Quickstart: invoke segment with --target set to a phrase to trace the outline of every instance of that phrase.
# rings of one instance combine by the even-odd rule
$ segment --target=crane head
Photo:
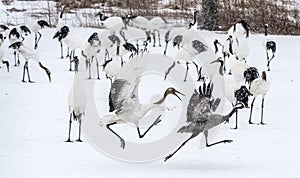
[[[23,43],[21,42],[16,42],[12,44],[8,47],[14,49],[16,49],[14,50],[21,48],[19,47],[23,45]]]
[[[170,94],[172,94],[176,96],[180,101],[181,99],[178,94],[183,95],[181,96],[186,96],[184,94],[178,91],[174,88],[173,87],[169,87],[165,92],[164,97],[165,97]]]

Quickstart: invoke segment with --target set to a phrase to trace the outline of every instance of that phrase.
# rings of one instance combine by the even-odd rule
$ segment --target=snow
[[[300,56],[297,52],[299,44],[299,37],[291,36],[270,36],[278,45],[275,58],[271,64],[271,72],[267,72],[267,77],[272,85],[265,99],[265,121],[268,125],[248,125],[248,119],[249,109],[245,109],[239,112],[239,130],[229,129],[235,126],[234,119],[228,124],[222,124],[213,141],[218,141],[222,139],[232,139],[234,143],[222,144],[208,148],[200,147],[200,136],[187,143],[176,155],[166,162],[161,159],[156,161],[140,164],[133,164],[112,159],[99,152],[83,137],[83,143],[66,143],[69,116],[67,102],[68,93],[73,83],[74,74],[68,71],[69,59],[60,59],[59,43],[52,39],[56,29],[43,29],[38,50],[42,63],[52,71],[52,83],[48,82],[47,77],[34,61],[29,61],[30,78],[37,83],[30,84],[21,82],[22,72],[24,62],[21,57],[21,67],[13,67],[13,54],[7,49],[8,43],[4,43],[5,58],[9,60],[11,67],[10,73],[6,73],[6,69],[2,64],[0,70],[0,121],[0,177],[151,177],[284,177],[297,177],[300,173],[299,169],[300,159],[298,155],[300,149],[299,124],[299,118],[300,112],[299,108],[300,100],[298,92],[300,90],[299,65]],[[263,46],[263,34],[251,34],[249,43],[251,48],[248,63],[257,67],[259,71],[266,70],[266,58]],[[100,92],[96,95],[101,100],[106,98],[109,82],[102,73],[100,81],[95,81],[96,88]],[[226,35],[205,31],[199,31],[203,38],[212,45],[216,37],[222,41],[226,40]],[[82,28],[74,28],[73,32],[80,33],[85,40],[95,31],[101,33],[100,29]],[[253,121],[258,124],[260,116],[260,98],[257,98],[253,113]],[[34,34],[25,40],[26,45],[33,47]],[[73,125],[71,139],[77,138],[77,125]],[[167,54],[175,53],[176,49],[171,47]],[[164,42],[158,51],[163,52]],[[105,111],[108,106],[100,106]],[[156,149],[161,149],[159,144]],[[184,77],[184,70],[181,77]]]

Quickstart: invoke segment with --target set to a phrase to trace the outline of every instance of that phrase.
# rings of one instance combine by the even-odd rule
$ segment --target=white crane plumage
[[[4,38],[3,34],[0,33],[0,59],[2,64],[6,65],[7,71],[8,73],[9,71],[9,62],[5,60],[4,59],[4,51],[2,47],[3,41],[4,43]]]
[[[30,31],[35,33],[35,35],[34,49],[37,49],[38,48],[38,44],[42,36],[42,35],[39,31],[44,28],[46,27],[50,27],[49,23],[47,21],[43,20],[40,20],[36,21],[32,21],[29,25],[29,29],[32,30]]]
[[[85,58],[86,59],[87,67],[89,71],[89,75],[88,79],[91,79],[91,65],[95,59],[96,62],[97,74],[97,79],[100,80],[99,71],[99,62],[97,56],[98,53],[100,53],[101,46],[101,42],[100,40],[97,32],[94,32],[89,38],[87,44],[86,44],[84,49],[82,50],[82,54]]]
[[[25,38],[24,39],[23,35],[27,36],[27,35],[31,34],[31,32],[27,26],[21,25],[23,26],[12,27],[9,31],[8,37],[10,44],[12,44],[16,42],[23,42]],[[19,66],[20,62],[19,55],[16,51],[14,51],[14,55],[15,65],[13,66]]]
[[[192,63],[195,65],[197,72],[198,77],[198,81],[201,80],[201,72],[202,68],[199,68],[197,63],[194,61],[195,57],[196,56],[209,50],[210,50],[204,41],[198,34],[198,33],[193,31],[189,31],[189,35],[188,38],[185,38],[185,42],[182,48],[177,51],[175,56],[175,60],[170,67],[166,70],[165,75],[165,81],[172,68],[174,68],[176,64],[176,63],[180,61],[184,61],[186,64],[186,72],[184,80],[185,82],[186,80],[189,68],[189,64]]]
[[[257,78],[250,82],[250,92],[253,96],[254,97],[252,102],[251,105],[249,121],[249,124],[253,124],[251,120],[252,116],[252,113],[254,102],[257,96],[261,95],[262,96],[261,113],[261,120],[260,124],[264,125],[263,119],[263,115],[264,103],[265,96],[267,93],[270,87],[270,83],[267,80],[266,72],[264,70],[261,77]]]
[[[166,55],[168,45],[169,41],[173,40],[173,47],[177,46],[179,50],[181,44],[183,43],[184,33],[186,37],[188,33],[185,33],[190,29],[194,31],[197,31],[197,14],[199,11],[195,10],[193,16],[193,22],[189,23],[189,27],[187,28],[185,27],[173,28],[166,32],[165,36],[165,40],[166,46],[165,45],[164,55]]]
[[[244,20],[239,20],[241,21],[237,21],[228,31],[228,35],[229,35],[233,36],[234,40],[236,38],[239,38],[244,35],[245,38],[248,38],[249,36],[250,31],[248,23]]]
[[[39,67],[43,69],[46,73],[48,77],[50,83],[51,81],[51,73],[49,69],[42,65],[40,58],[37,52],[34,50],[30,48],[23,45],[22,42],[15,42],[8,47],[11,48],[15,50],[23,56],[25,60],[25,62],[23,70],[23,77],[22,82],[25,82],[25,70],[27,71],[28,81],[28,82],[32,83],[31,79],[30,78],[28,66],[28,61],[31,59],[35,61],[39,64]]]
[[[219,74],[218,76],[223,79],[224,85],[224,90],[223,92],[225,97],[233,107],[238,103],[240,102],[244,104],[245,107],[248,107],[248,103],[249,97],[251,94],[247,88],[243,85],[241,85],[241,82],[236,81],[234,77],[232,75],[228,75],[224,74],[224,72],[223,68],[224,62],[220,56],[218,59],[210,63],[220,62]],[[234,129],[237,129],[238,127],[238,112],[236,109],[236,124]]]
[[[114,33],[122,29],[123,28],[125,28],[125,24],[122,17],[112,16],[114,17],[109,17],[105,16],[102,12],[99,12],[95,15],[98,16],[99,16],[101,24],[106,28],[112,33]]]
[[[65,21],[63,19],[63,15],[66,8],[66,6],[64,6],[63,5],[62,10],[60,13],[56,26],[56,30],[59,31],[62,27],[66,25]],[[61,40],[58,42],[60,43],[61,51],[61,59],[62,59],[64,58],[63,53],[63,44]]]
[[[82,43],[83,40],[77,35],[70,33],[70,30],[68,26],[64,26],[58,31],[57,31],[53,37],[53,39],[58,38],[59,41],[61,41],[70,48],[71,51],[69,56],[70,60],[70,64],[69,71],[72,71],[72,62],[74,58],[76,49],[82,50],[84,47],[84,43]]]
[[[112,125],[125,123],[127,122],[135,124],[139,135],[139,138],[143,138],[153,126],[157,124],[161,121],[159,116],[143,134],[141,134],[139,126],[139,121],[150,111],[155,108],[159,108],[166,109],[166,108],[161,106],[164,102],[169,94],[172,94],[176,96],[181,100],[177,94],[184,95],[172,87],[167,89],[164,93],[163,97],[159,101],[152,103],[148,104],[144,104],[140,103],[138,94],[138,90],[141,78],[139,78],[145,69],[141,67],[137,68],[131,66],[125,66],[131,68],[135,71],[130,72],[131,79],[124,79],[118,78],[113,82],[110,90],[109,99],[109,104],[110,112],[115,112],[115,115],[110,115],[104,116],[105,123],[107,128],[115,135],[119,138],[121,143],[121,146],[124,150],[125,144],[124,139],[114,131],[111,128]]]
[[[73,142],[70,140],[71,128],[73,119],[74,121],[78,121],[79,125],[79,135],[77,140],[75,141],[82,142],[81,138],[81,130],[82,118],[85,113],[86,102],[87,102],[85,90],[84,88],[81,80],[82,80],[77,72],[75,72],[73,86],[70,91],[68,97],[68,104],[70,116],[69,120],[69,124],[68,139],[67,138],[66,142]]]

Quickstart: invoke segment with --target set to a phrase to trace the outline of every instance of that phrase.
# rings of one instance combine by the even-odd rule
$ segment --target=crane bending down
[[[213,146],[217,144],[224,143],[231,143],[233,140],[224,140],[210,144],[209,144],[207,139],[208,137],[208,130],[224,122],[230,118],[238,108],[239,110],[245,106],[241,103],[238,103],[232,110],[229,114],[224,116],[213,113],[218,107],[221,100],[219,98],[213,99],[212,95],[213,87],[213,83],[209,83],[206,87],[206,83],[204,81],[203,87],[199,86],[199,93],[196,89],[190,99],[187,110],[187,119],[188,125],[180,128],[177,132],[180,133],[191,133],[192,135],[185,141],[171,154],[166,157],[164,161],[166,161],[172,157],[177,152],[190,140],[198,135],[203,132],[205,139],[207,147]]]
[[[132,77],[136,80],[129,81],[125,79],[117,79],[113,82],[110,90],[109,99],[109,111],[111,112],[115,111],[115,115],[108,115],[104,116],[107,129],[120,139],[121,144],[121,148],[125,149],[125,143],[124,139],[111,128],[112,125],[125,123],[128,122],[135,124],[138,132],[139,138],[143,138],[149,131],[152,127],[156,125],[161,121],[159,116],[142,135],[139,126],[139,121],[150,111],[156,108],[169,109],[161,106],[165,101],[168,95],[172,94],[176,96],[181,100],[181,98],[177,95],[180,94],[186,96],[175,89],[171,87],[165,90],[164,94],[160,100],[154,103],[144,104],[140,103],[138,95],[138,89],[141,79],[137,77],[139,77],[143,70],[136,69],[133,75],[136,77]]]
[[[49,79],[49,82],[51,82],[51,73],[49,69],[42,65],[42,62],[41,64],[40,59],[36,51],[23,45],[23,43],[21,42],[17,42],[10,45],[9,48],[11,48],[15,50],[21,54],[25,59],[25,62],[23,70],[23,77],[22,82],[25,82],[25,70],[27,71],[28,81],[28,82],[33,83],[30,78],[28,66],[28,61],[31,59],[36,61],[43,70],[45,70],[46,73]]]

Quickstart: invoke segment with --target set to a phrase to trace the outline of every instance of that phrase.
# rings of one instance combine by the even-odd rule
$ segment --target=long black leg
[[[143,138],[148,132],[152,127],[162,121],[159,119],[161,116],[161,115],[153,122],[155,123],[151,123],[153,124],[143,133],[145,134],[141,134],[140,131],[139,127],[137,127],[138,135],[139,133],[139,138]]]
[[[61,59],[63,59],[64,58],[63,53],[63,44],[60,40],[61,53]]]
[[[185,83],[186,81],[186,80],[189,68],[189,64],[190,63],[186,62],[186,72],[184,80]]]
[[[36,47],[35,50],[38,46],[38,44],[42,36],[43,35],[39,32],[36,33],[40,36],[37,38],[36,45]]]
[[[72,50],[69,56],[70,62],[69,71],[72,71],[72,58],[73,50]]]
[[[224,62],[223,69],[225,73],[226,71],[226,61],[225,63],[226,59],[226,55],[227,57],[226,53],[223,53]]]
[[[69,52],[70,54],[70,50],[68,46],[67,51],[67,56],[65,57],[69,57],[70,56]]]
[[[238,110],[236,110],[235,114],[236,112],[236,123],[235,128],[232,129],[238,129]]]
[[[71,129],[72,119],[72,115],[73,115],[71,111],[70,116],[69,122],[69,126],[68,139],[64,142],[71,142],[70,137]]]
[[[20,62],[18,53],[15,51],[14,52],[15,65],[13,66],[19,66]]]
[[[87,79],[91,79],[91,60],[89,59],[87,59],[88,63],[89,74],[89,78]]]
[[[17,53],[17,63],[18,67],[20,64],[20,60],[19,53]]]
[[[156,45],[156,41],[155,30],[153,33],[153,47],[157,46]]]
[[[37,33],[35,33],[35,39],[34,44],[35,42],[34,46],[34,49],[37,49]]]
[[[81,137],[80,139],[81,135],[81,121],[82,123],[81,116],[82,115],[81,113],[78,119],[79,127],[79,136],[77,140],[75,141],[80,142],[82,142]]]
[[[196,134],[195,136],[194,134],[185,141],[171,154],[170,154],[166,157],[165,157],[164,161],[167,161],[169,159],[181,149],[187,142],[196,136]]]
[[[262,101],[261,110],[261,120],[260,124],[265,125],[265,123],[263,121],[263,116],[264,102],[264,97],[262,97]]]
[[[207,141],[208,135],[208,131],[207,130],[203,132],[205,136],[206,143],[206,147],[210,147],[216,145],[216,144],[225,143],[230,143],[234,140],[224,140],[210,144],[208,144],[208,139]]]
[[[166,41],[165,50],[164,51],[164,55],[166,55],[168,45],[169,41]]]
[[[25,82],[25,74],[26,66],[28,62],[26,61],[23,68],[23,77],[22,82]]]
[[[250,111],[249,124],[253,124],[252,120],[251,122],[253,108],[254,103],[255,99],[255,97],[254,97],[252,102],[251,105]]]
[[[169,67],[165,73],[164,81],[165,79],[166,81],[167,76],[170,72],[173,67],[174,69],[176,62],[175,64],[175,60],[172,65]]]
[[[97,79],[100,80],[100,75],[99,72],[100,74],[99,69],[99,65],[97,57],[96,59],[96,63],[97,75]]]
[[[123,148],[125,148],[125,143],[124,139],[120,136],[113,130],[109,127],[118,123],[114,122],[113,123],[107,124],[106,127],[115,135],[120,139],[121,144],[121,148],[125,149]]]
[[[28,61],[25,62],[27,62],[26,69],[28,77],[28,82],[33,83],[30,78],[30,76],[28,66]]]
[[[161,47],[160,32],[161,31],[157,30],[158,34],[159,47]]]

